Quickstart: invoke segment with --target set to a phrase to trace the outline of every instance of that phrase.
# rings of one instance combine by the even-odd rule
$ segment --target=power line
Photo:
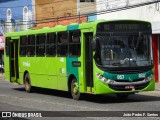
[[[84,11],[85,10],[85,11],[89,11],[88,5],[83,5],[82,7],[80,7],[81,11]],[[63,11],[68,11],[71,10],[73,12],[74,10],[77,10],[77,8],[72,8],[73,9],[61,10],[60,12],[58,9],[57,11],[54,11],[54,13],[63,12]],[[96,5],[101,5],[104,4],[104,2],[101,1],[96,3],[96,5],[95,5],[95,2],[94,5],[90,5],[90,7],[96,7]],[[50,15],[51,13],[53,13],[53,11],[52,12],[43,13],[43,14],[41,13],[41,14],[36,14],[36,16],[43,16],[43,15],[48,15],[49,14]],[[107,4],[109,2],[111,3],[111,2],[114,2],[114,0],[107,1]],[[120,2],[120,3],[125,3],[125,2]],[[41,20],[36,20],[36,21],[41,21]],[[110,4],[110,5],[114,5],[114,4]],[[94,12],[96,12],[95,10]],[[106,4],[106,3],[105,3]],[[49,8],[49,7],[48,8]],[[96,10],[96,9],[95,9]],[[93,11],[92,12],[93,12]],[[53,18],[53,17],[52,17]]]
[[[27,6],[36,6],[49,4],[53,3],[57,3],[64,2],[64,0],[60,0],[62,1],[59,1],[47,3],[35,5],[24,5]],[[92,3],[95,5],[90,5],[90,6],[94,6],[99,4],[103,4],[105,2],[101,1],[100,2],[96,2]],[[15,8],[16,9],[18,7],[25,7],[23,6],[16,6],[12,7],[0,7],[1,8]],[[88,7],[88,5],[83,5],[83,7],[81,7],[81,10],[87,7]],[[17,17],[22,18],[18,16],[22,16],[18,14],[16,16],[14,13],[15,18],[17,19],[19,18]],[[55,13],[65,11],[67,10],[60,10],[62,11],[57,10],[59,11],[54,11]],[[70,9],[66,9],[69,10],[73,10],[71,11],[76,10],[77,10],[77,8],[74,8]],[[44,15],[52,13],[53,12],[49,12],[47,13],[43,13]],[[110,3],[115,1],[113,0],[108,1],[106,2],[110,2]],[[40,14],[36,14],[36,16],[38,16],[42,15],[42,13]],[[5,18],[0,18],[3,19]],[[48,6],[47,8],[49,8]],[[5,14],[4,12],[3,14]]]
[[[114,0],[106,0],[108,1],[104,3],[104,1],[97,2],[95,3],[96,2],[92,3],[95,5],[90,5],[90,7],[96,7],[97,5],[106,4],[114,2]],[[56,13],[70,10],[73,12],[75,10],[77,10],[77,8],[73,8],[71,9],[63,10],[59,11],[61,10],[54,11],[54,13]],[[80,7],[81,11],[85,10],[88,11],[88,5],[84,5]],[[40,16],[47,15],[53,13],[53,11],[52,12],[42,13],[44,14],[40,13],[42,14],[36,14],[36,16]],[[16,16],[14,13],[14,17],[15,19],[19,19],[23,18],[18,16],[22,16],[18,14]],[[50,1],[50,3],[40,4],[38,5],[40,5],[50,4],[51,3]],[[52,3],[64,2],[62,1],[56,1],[58,2],[53,2]],[[125,3],[125,2],[121,2],[117,4],[124,3]],[[115,4],[111,4],[109,5],[113,5]],[[31,16],[34,17],[34,15]],[[25,6],[20,6],[23,7]],[[17,7],[12,7],[15,8]],[[3,19],[5,18],[0,18]],[[47,8],[49,8],[48,6]],[[38,19],[37,21],[39,21]]]
[[[32,6],[44,5],[53,3],[57,3],[67,1],[69,0],[58,0],[60,1],[46,3],[35,5],[24,5],[27,6],[31,6],[34,7]],[[25,7],[23,6],[15,6],[13,7],[0,7],[0,9],[3,8],[1,9],[8,8],[12,8]]]
[[[134,8],[148,5],[160,2],[160,0],[156,0],[158,1],[149,2],[145,3],[146,2],[134,5],[122,7],[113,9],[111,9],[105,10],[107,9],[104,10],[91,13],[89,13],[90,16],[103,14],[108,13],[120,11],[128,9],[130,9]],[[48,19],[43,19],[44,21],[47,20],[51,20],[56,19],[58,18],[50,18]],[[88,16],[88,14],[81,14],[81,16]],[[77,17],[79,16],[77,15],[76,15]]]
[[[160,0],[155,1],[146,3],[142,3],[130,6],[128,6],[112,9],[104,10],[96,12],[90,13],[88,14],[91,16],[104,14],[109,13],[120,11],[128,9],[130,9],[134,8],[148,5],[156,3],[159,3],[160,1]],[[52,21],[55,20],[56,22],[57,18],[47,18],[49,19],[45,19],[38,21],[40,22],[33,23],[36,24],[47,23]],[[65,19],[77,18],[80,16],[76,15],[73,15],[75,16],[71,16]],[[87,17],[89,15],[87,14],[82,14],[81,16]],[[64,18],[66,17],[62,17],[60,18]]]

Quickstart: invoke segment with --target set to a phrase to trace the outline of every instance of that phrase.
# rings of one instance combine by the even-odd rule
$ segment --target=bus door
[[[84,52],[85,56],[85,77],[86,75],[85,79],[87,88],[87,92],[94,92],[92,91],[93,85],[93,55],[91,47],[91,43],[93,39],[93,32],[88,32],[90,33],[84,33],[84,40],[85,44],[84,42],[85,46],[85,54]]]
[[[10,64],[10,82],[17,82],[18,77],[19,79],[19,74],[18,59],[18,39],[12,39],[10,42],[10,60],[9,58]]]

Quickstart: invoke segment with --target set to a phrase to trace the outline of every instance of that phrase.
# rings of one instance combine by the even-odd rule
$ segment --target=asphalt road
[[[150,93],[152,92],[144,93],[139,93],[135,95],[130,96],[125,100],[121,100],[116,97],[117,96],[111,95],[83,95],[83,96],[82,100],[77,101],[72,99],[69,93],[67,92],[58,91],[54,90],[44,89],[37,88],[34,93],[26,93],[24,89],[23,85],[15,85],[8,82],[9,81],[0,80],[0,111],[55,111],[50,113],[51,117],[55,112],[60,116],[61,115],[64,117],[58,117],[58,119],[69,119],[67,120],[74,119],[106,119],[105,114],[108,114],[103,111],[106,111],[142,111],[149,111],[149,113],[152,111],[160,111],[160,94]],[[159,117],[136,117],[136,119],[149,120],[151,119],[158,120],[160,119],[160,115]],[[108,117],[107,119],[122,119],[124,120],[131,119],[134,117],[125,117],[121,118],[115,117]],[[93,111],[99,111],[100,115],[102,110],[102,117],[96,117],[95,113]],[[81,113],[68,112],[70,113],[63,113],[63,111],[85,111]],[[88,116],[82,117],[76,117],[80,115],[78,114],[89,114]],[[54,118],[49,117],[48,119],[57,119],[57,117],[52,117]],[[23,118],[26,119],[34,119],[32,118]],[[91,111],[93,112],[90,112],[84,113],[87,111]],[[40,118],[33,118],[39,120]],[[69,117],[71,114],[72,118]],[[92,113],[93,115],[95,117],[92,117]]]

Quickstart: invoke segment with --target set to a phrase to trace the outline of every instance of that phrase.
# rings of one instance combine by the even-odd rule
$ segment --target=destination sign
[[[118,31],[144,31],[148,30],[151,31],[151,25],[148,23],[143,23],[129,22],[131,23],[127,22],[113,22],[109,23],[111,22],[108,22],[104,23],[99,23],[97,26],[97,32],[103,32]]]

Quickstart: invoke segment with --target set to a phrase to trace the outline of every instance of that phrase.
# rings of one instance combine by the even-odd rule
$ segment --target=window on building
[[[46,35],[44,34],[40,34],[36,36],[36,55],[39,56],[45,56],[45,47]]]
[[[9,37],[7,37],[5,41],[5,46],[6,56],[9,56],[9,47],[11,38]]]
[[[57,52],[58,56],[66,56],[68,53],[68,33],[66,32],[60,32],[58,33],[57,34],[57,42],[58,40],[57,47]]]
[[[80,0],[80,2],[94,2],[96,0]]]
[[[56,54],[56,34],[54,33],[48,33],[47,36],[46,49],[46,55],[49,56],[55,56]]]
[[[75,31],[70,31],[69,34],[69,55],[72,56],[80,56],[81,49],[79,48],[81,48],[80,41],[80,37],[81,35],[79,30],[73,30]]]
[[[27,36],[21,36],[20,39],[20,56],[26,56],[26,55],[27,45],[26,47],[27,43]]]
[[[11,14],[11,9],[9,7],[7,10],[7,19],[11,19],[12,13]]]
[[[26,5],[23,9],[23,13],[26,14],[28,13],[28,7]]]
[[[23,9],[23,25],[24,23],[23,27],[25,31],[29,26],[28,24],[30,23],[28,23],[29,19],[29,11],[27,6],[24,6]]]
[[[27,56],[34,56],[35,54],[35,35],[30,35],[28,36],[27,49]]]

